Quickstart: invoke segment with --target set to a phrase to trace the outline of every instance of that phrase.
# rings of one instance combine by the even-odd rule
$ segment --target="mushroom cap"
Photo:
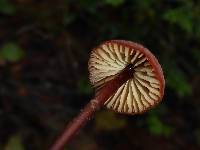
[[[133,64],[134,68],[134,72],[132,78],[127,81],[107,100],[104,104],[107,108],[115,111],[120,113],[131,114],[137,114],[142,113],[157,105],[162,99],[164,92],[165,83],[162,69],[158,61],[152,53],[146,48],[139,44],[130,41],[118,40],[111,40],[102,43],[91,51],[90,58],[88,64],[89,74],[89,78],[91,83],[97,92],[109,81],[113,79],[129,64]]]

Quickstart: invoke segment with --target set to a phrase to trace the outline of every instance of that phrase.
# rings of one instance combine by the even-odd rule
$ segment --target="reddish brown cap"
[[[154,55],[146,48],[139,44],[133,42],[121,40],[113,40],[104,42],[100,45],[92,50],[88,64],[89,72],[89,78],[91,83],[97,91],[102,87],[109,81],[111,80],[119,73],[129,64],[133,64],[134,70],[133,77],[126,82],[105,102],[105,106],[109,109],[113,110],[120,113],[132,114],[136,114],[144,112],[149,109],[153,107],[161,101],[164,94],[165,83],[163,74],[162,69],[160,65]]]

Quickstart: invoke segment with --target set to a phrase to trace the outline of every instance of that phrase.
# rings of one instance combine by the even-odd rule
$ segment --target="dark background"
[[[0,150],[41,150],[46,148],[69,120],[73,118],[92,97],[94,93],[89,83],[88,77],[87,62],[91,49],[106,40],[115,39],[129,40],[141,43],[151,50],[158,59],[163,69],[166,81],[165,95],[161,104],[153,110],[141,115],[129,116],[116,114],[107,110],[103,110],[97,113],[94,118],[74,139],[65,149],[70,150],[144,150],[148,149],[161,150],[200,150],[200,1],[194,0],[118,0],[0,0]]]

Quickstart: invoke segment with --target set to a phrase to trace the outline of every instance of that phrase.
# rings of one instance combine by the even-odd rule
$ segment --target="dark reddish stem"
[[[84,108],[77,117],[73,119],[73,121],[69,123],[65,129],[63,131],[60,136],[56,139],[54,143],[50,148],[49,150],[63,150],[66,143],[67,144],[73,137],[87,122],[100,107],[105,103],[107,99],[115,93],[120,86],[133,76],[133,74],[134,70],[132,65],[130,64],[120,73],[112,80],[107,83],[106,84],[96,95],[95,98],[90,101]]]

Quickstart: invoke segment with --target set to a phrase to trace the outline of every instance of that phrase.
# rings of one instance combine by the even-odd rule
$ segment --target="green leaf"
[[[176,92],[179,97],[181,97],[188,96],[192,94],[192,86],[188,80],[186,75],[177,65],[176,61],[168,61],[170,60],[169,56],[165,58],[163,62],[163,67],[165,71],[165,77],[167,86],[169,87]]]
[[[124,3],[124,0],[104,0],[105,3],[111,5],[115,7],[119,6]]]
[[[162,132],[165,137],[169,137],[172,133],[173,132],[173,128],[170,126],[163,124],[162,127]]]
[[[15,7],[7,0],[0,0],[0,12],[7,14],[13,14],[15,11]]]
[[[164,135],[162,136],[168,137],[172,134],[173,130],[173,128],[168,125],[162,123],[159,118],[155,115],[151,115],[147,117],[147,122],[148,128],[150,133],[157,136]]]
[[[13,43],[6,43],[0,50],[0,58],[7,61],[12,62],[16,62],[20,60],[24,57],[24,51],[17,45]]]
[[[176,91],[180,97],[186,96],[191,94],[192,92],[192,88],[189,82],[187,81],[185,76],[183,72],[182,72],[178,69],[176,69],[172,68],[166,72],[167,76],[166,74],[166,79],[168,86],[175,90],[176,90]]]
[[[98,113],[97,114],[95,118],[96,127],[99,129],[110,130],[114,130],[122,128],[127,124],[126,120],[121,118],[117,118],[114,112],[103,111]]]
[[[149,128],[150,133],[152,133],[154,135],[161,135],[162,133],[162,123],[160,121],[155,115],[151,115],[151,116],[147,118],[148,130]]]
[[[23,147],[21,136],[17,135],[15,135],[11,137],[8,141],[5,147],[5,150],[25,150],[24,145]]]
[[[166,13],[164,13],[163,18],[173,24],[175,24],[179,26],[184,30],[189,33],[192,33],[193,31],[193,15],[191,10],[184,7],[179,8],[166,11]]]
[[[92,91],[91,85],[89,83],[88,79],[85,77],[84,77],[80,79],[78,83],[78,88],[80,93],[86,94],[90,94]]]
[[[140,9],[144,9],[144,8],[149,10],[151,10],[151,8],[153,4],[155,5],[157,3],[156,1],[152,1],[152,0],[143,0],[143,1],[136,1],[136,3],[138,5],[138,7],[140,7]],[[155,3],[155,4],[154,4]]]

